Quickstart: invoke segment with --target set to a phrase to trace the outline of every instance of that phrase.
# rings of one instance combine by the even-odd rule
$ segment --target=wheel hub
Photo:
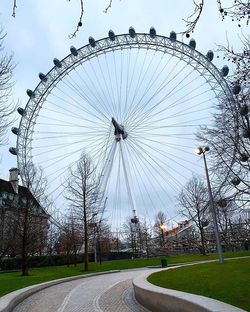
[[[128,135],[126,131],[124,130],[124,126],[120,124],[117,124],[119,123],[115,120],[116,119],[112,117],[112,123],[114,127],[114,132],[115,138],[117,142],[121,140],[121,137],[124,141],[126,139]]]

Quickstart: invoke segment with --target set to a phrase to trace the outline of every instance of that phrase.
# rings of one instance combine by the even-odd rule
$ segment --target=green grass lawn
[[[12,291],[28,286],[56,279],[83,274],[83,264],[79,264],[75,268],[72,264],[70,267],[64,266],[56,266],[37,268],[30,269],[30,276],[24,277],[20,276],[20,272],[0,273],[0,297]],[[161,257],[156,258],[142,259],[119,260],[109,261],[104,261],[101,265],[97,263],[89,263],[89,273],[99,272],[101,271],[118,270],[160,265],[160,261]],[[217,254],[212,254],[207,256],[199,255],[189,255],[174,257],[167,257],[168,263],[171,264],[203,260],[216,259],[218,258]],[[232,253],[225,253],[225,257],[237,257],[246,255],[250,256],[250,251],[247,252],[243,251],[242,252]]]
[[[148,281],[161,287],[169,288],[205,296],[213,298],[233,305],[250,312],[250,258],[246,258],[244,259],[236,259],[227,261],[223,264],[216,262],[204,264],[200,264],[172,269],[157,273],[152,274],[148,279]]]

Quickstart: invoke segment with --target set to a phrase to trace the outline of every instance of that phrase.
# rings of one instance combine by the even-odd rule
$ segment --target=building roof
[[[3,191],[10,193],[14,193],[13,194],[15,193],[13,188],[10,182],[5,180],[0,179],[0,192],[4,192]]]
[[[28,188],[23,186],[18,185],[18,195],[22,198],[28,198],[33,200],[35,205],[40,206],[41,206],[37,200],[35,198]],[[5,181],[7,180],[0,179],[0,193],[3,192],[11,193],[12,194],[16,194],[10,181]]]

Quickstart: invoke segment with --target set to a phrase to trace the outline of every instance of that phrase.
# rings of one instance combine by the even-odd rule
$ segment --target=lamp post
[[[93,224],[95,228],[94,235],[95,246],[94,251],[94,262],[97,263],[97,257],[99,253],[99,263],[102,264],[101,253],[101,248],[100,233],[100,229],[101,221],[103,220],[99,220],[98,222],[91,223]],[[97,213],[93,213],[92,215],[92,219],[96,217],[97,215]]]
[[[207,183],[209,196],[210,204],[210,209],[212,216],[213,221],[214,229],[216,240],[217,251],[219,256],[219,261],[220,263],[224,263],[224,258],[220,240],[218,225],[216,212],[214,202],[213,196],[211,188],[211,185],[209,177],[208,170],[205,153],[208,151],[209,151],[209,147],[199,147],[195,149],[196,154],[199,155],[203,155],[204,164],[206,176]]]

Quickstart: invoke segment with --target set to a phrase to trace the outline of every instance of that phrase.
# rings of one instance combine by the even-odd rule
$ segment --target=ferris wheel
[[[27,167],[30,163],[42,167],[48,181],[49,191],[54,203],[63,210],[67,205],[63,196],[69,167],[77,162],[82,152],[86,153],[92,160],[102,178],[103,202],[105,213],[112,226],[119,228],[121,223],[129,216],[136,222],[143,217],[151,219],[160,210],[171,213],[175,206],[178,193],[193,174],[199,174],[203,172],[202,164],[192,152],[198,143],[196,139],[197,133],[204,127],[212,124],[215,107],[223,101],[234,104],[234,96],[224,77],[229,73],[226,65],[220,71],[212,62],[214,53],[210,50],[205,56],[196,50],[196,41],[192,39],[186,44],[177,40],[175,32],[171,32],[169,37],[157,35],[155,29],[151,28],[149,33],[137,33],[131,26],[128,34],[115,35],[113,31],[109,31],[108,37],[98,40],[90,37],[88,44],[78,49],[72,46],[69,55],[62,60],[54,59],[54,67],[46,74],[39,73],[40,82],[34,90],[27,90],[29,100],[25,108],[17,109],[21,116],[19,127],[11,129],[17,136],[17,146],[9,149],[11,153],[17,155],[17,162],[24,185]]]

